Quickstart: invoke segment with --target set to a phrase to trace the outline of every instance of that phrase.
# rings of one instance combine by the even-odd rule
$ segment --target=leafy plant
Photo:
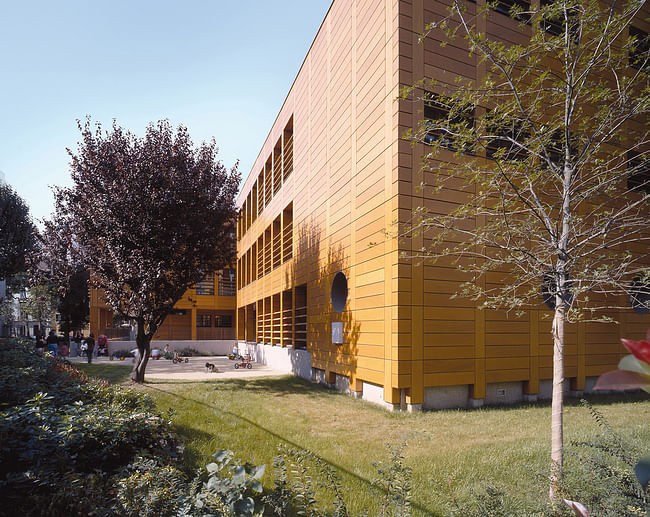
[[[111,493],[115,492],[112,478],[137,456],[154,456],[167,465],[174,463],[179,457],[179,442],[168,419],[156,411],[152,400],[144,394],[90,379],[63,359],[39,356],[31,344],[0,340],[0,497],[16,514],[57,516],[62,515],[115,515]]]
[[[379,476],[373,483],[382,490],[384,494],[382,501],[381,517],[406,517],[410,515],[411,502],[410,497],[412,486],[412,472],[410,468],[405,465],[403,452],[407,442],[405,442],[397,446],[389,448],[390,456],[390,461],[387,463],[375,463]]]
[[[194,357],[204,355],[202,353],[195,349],[190,347],[186,347],[179,352],[179,356],[184,357]]]
[[[565,504],[581,517],[593,516],[610,517],[645,515],[650,501],[648,490],[635,479],[633,467],[637,459],[641,454],[637,447],[623,440],[611,427],[602,413],[585,400],[580,401],[588,410],[603,432],[597,439],[573,441],[567,451],[570,458],[575,460],[573,468],[567,472],[567,476],[559,488]]]

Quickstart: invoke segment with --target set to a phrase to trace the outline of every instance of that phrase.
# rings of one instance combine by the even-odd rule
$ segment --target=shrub
[[[168,465],[162,465],[152,460],[141,458],[129,468],[133,473],[119,481],[117,498],[126,514],[144,517],[164,515],[169,516],[211,515],[222,516],[249,517],[262,515],[263,507],[254,498],[263,491],[259,480],[264,472],[264,466],[257,467],[235,461],[232,451],[219,451],[213,455],[215,462],[210,463],[189,482],[182,472]]]
[[[190,347],[186,347],[179,352],[179,356],[184,357],[193,357],[206,355],[197,350]]]
[[[571,464],[560,490],[563,497],[569,500],[578,501],[588,506],[591,514],[604,517],[610,516],[614,517],[645,515],[650,506],[650,498],[646,487],[641,486],[634,474],[634,465],[643,454],[643,444],[635,444],[624,441],[610,426],[603,415],[585,400],[580,401],[588,410],[603,432],[600,436],[580,441],[573,441],[567,451]]]
[[[119,472],[137,456],[155,456],[168,463],[178,458],[178,439],[173,432],[169,419],[156,412],[152,399],[139,392],[109,385],[103,381],[90,380],[64,359],[40,356],[31,349],[15,342],[5,341],[0,346],[0,497],[16,514],[35,515],[56,515],[116,514],[111,508],[116,504],[108,494],[113,493],[111,477]]]
[[[111,355],[116,358],[125,358],[130,357],[128,358],[134,357],[134,354],[129,350],[121,349],[123,350],[118,350],[114,351]]]

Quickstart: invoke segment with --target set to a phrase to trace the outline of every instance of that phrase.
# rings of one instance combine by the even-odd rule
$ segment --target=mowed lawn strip
[[[130,376],[132,369],[132,365],[119,364],[83,363],[74,363],[74,366],[85,373],[90,377],[93,377],[105,380],[112,384],[122,384],[130,381]]]
[[[415,515],[449,515],[451,508],[450,488],[461,502],[490,485],[502,488],[507,494],[520,500],[525,510],[538,508],[548,492],[547,475],[550,445],[550,406],[542,404],[463,410],[428,411],[411,414],[399,412],[391,413],[371,404],[291,376],[286,377],[200,382],[181,382],[149,381],[144,387],[155,398],[161,410],[174,409],[177,429],[186,439],[187,460],[191,466],[199,467],[210,461],[210,455],[221,449],[232,449],[240,459],[257,465],[266,464],[265,486],[271,488],[273,459],[280,445],[309,450],[337,469],[342,479],[347,500],[354,515],[367,508],[373,516],[379,495],[371,481],[378,477],[374,463],[388,460],[387,446],[408,442],[405,450],[406,462],[413,470],[413,502]],[[641,395],[590,398],[616,432],[637,445],[650,444],[650,431],[646,424],[650,415],[650,400]],[[569,402],[565,414],[565,442],[588,440],[603,434],[587,410],[575,400]]]

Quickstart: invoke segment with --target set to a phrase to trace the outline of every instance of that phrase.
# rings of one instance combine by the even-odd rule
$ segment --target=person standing
[[[47,343],[48,351],[49,352],[56,356],[58,355],[58,338],[55,333],[54,330],[50,330],[49,334],[48,335],[46,343]]]
[[[93,333],[90,333],[88,337],[87,337],[85,341],[87,346],[86,351],[89,365],[92,361],[93,352],[95,347],[95,342]]]

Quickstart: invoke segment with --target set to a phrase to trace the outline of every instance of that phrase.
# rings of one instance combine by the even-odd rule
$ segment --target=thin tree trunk
[[[146,333],[145,331],[144,318],[138,318],[137,323],[138,327],[136,339],[137,348],[139,353],[130,378],[135,382],[140,383],[144,383],[145,370],[150,354],[150,342],[152,337],[152,333]]]
[[[564,383],[564,352],[565,312],[565,306],[560,296],[556,296],[556,306],[552,330],[554,347],[553,348],[553,379],[552,402],[551,445],[550,486],[549,496],[552,501],[556,499],[558,486],[561,479],[563,466],[563,413]]]

